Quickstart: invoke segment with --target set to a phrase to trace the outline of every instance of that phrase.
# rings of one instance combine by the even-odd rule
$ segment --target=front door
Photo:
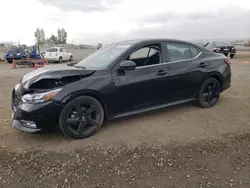
[[[162,94],[161,92],[163,84],[164,77],[166,76],[163,71],[161,63],[162,61],[161,44],[154,44],[143,47],[131,54],[123,60],[130,60],[134,61],[137,65],[136,70],[123,70],[121,71],[116,68],[113,69],[112,72],[113,81],[115,86],[115,91],[112,97],[116,105],[112,111],[112,113],[119,112],[124,112],[145,107],[149,107],[158,104],[158,102],[162,100]]]

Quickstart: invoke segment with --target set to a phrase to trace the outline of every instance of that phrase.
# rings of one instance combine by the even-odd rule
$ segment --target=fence
[[[34,67],[34,71],[35,70],[39,67],[41,67],[45,66],[49,64],[47,59],[29,59],[27,60],[13,60],[12,64],[12,68],[14,69],[17,68],[17,65],[28,65],[30,67]]]

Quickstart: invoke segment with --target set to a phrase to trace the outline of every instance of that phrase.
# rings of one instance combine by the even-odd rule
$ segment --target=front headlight
[[[58,89],[42,93],[39,93],[27,94],[22,97],[22,101],[26,103],[42,103],[50,100],[54,98],[54,97],[61,89],[62,88]]]

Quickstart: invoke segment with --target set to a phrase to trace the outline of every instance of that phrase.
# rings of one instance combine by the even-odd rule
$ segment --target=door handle
[[[155,75],[162,76],[168,74],[168,73],[162,70],[158,71],[159,72]]]
[[[203,68],[207,66],[207,64],[205,63],[200,63],[199,67],[202,67]]]

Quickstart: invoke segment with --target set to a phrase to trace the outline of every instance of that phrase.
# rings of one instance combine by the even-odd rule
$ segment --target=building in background
[[[67,31],[66,33],[65,29],[61,28],[63,29],[58,29],[57,33],[58,33],[57,39],[59,43],[64,44],[68,43],[67,42]]]
[[[45,33],[42,27],[42,29],[37,28],[36,32],[35,33],[36,40],[38,44],[42,44],[45,43]]]

